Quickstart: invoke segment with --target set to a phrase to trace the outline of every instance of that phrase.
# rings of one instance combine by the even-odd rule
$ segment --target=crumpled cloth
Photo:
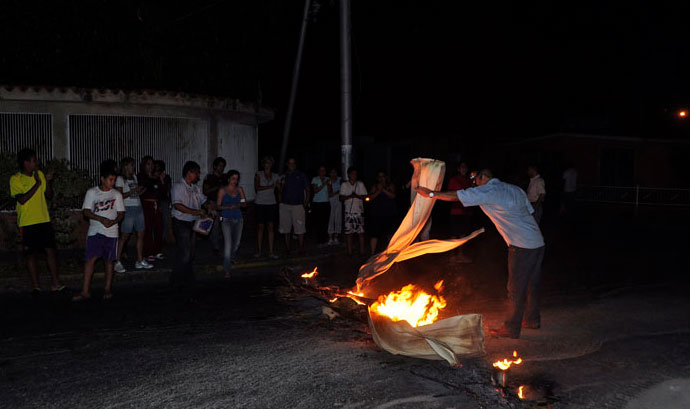
[[[415,328],[406,321],[393,321],[387,317],[373,313],[369,310],[369,318],[373,339],[379,347],[391,353],[426,359],[443,359],[453,365],[457,364],[460,356],[478,355],[484,352],[484,337],[481,314],[460,315],[437,321],[432,324]],[[451,240],[430,240],[414,243],[430,216],[434,200],[417,194],[406,216],[384,251],[371,257],[360,269],[357,281],[357,291],[370,298],[377,298],[376,294],[367,294],[368,284],[376,277],[388,271],[394,263],[410,259],[425,254],[446,252],[462,245],[485,231],[480,229],[463,238]],[[433,159],[418,158],[411,161],[414,171],[410,186],[414,192],[419,185],[440,191],[445,171],[445,162]]]

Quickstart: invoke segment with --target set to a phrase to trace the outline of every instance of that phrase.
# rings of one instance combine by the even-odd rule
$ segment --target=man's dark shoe
[[[504,327],[500,327],[502,328],[490,328],[489,330],[489,334],[494,337],[508,338],[517,339],[519,338],[519,333],[515,333],[510,331]]]
[[[537,330],[535,329],[540,329],[540,323],[529,323],[525,321],[523,321],[521,325],[522,327],[523,328],[528,329],[532,329]]]

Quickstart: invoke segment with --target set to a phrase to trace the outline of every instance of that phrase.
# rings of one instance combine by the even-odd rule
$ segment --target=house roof
[[[147,89],[135,90],[82,88],[70,87],[32,86],[0,85],[0,100],[17,101],[85,102],[102,103],[125,103],[145,105],[162,105],[222,111],[255,116],[259,123],[268,122],[274,118],[274,113],[271,108],[254,103],[242,101],[233,98],[202,95],[179,92]]]

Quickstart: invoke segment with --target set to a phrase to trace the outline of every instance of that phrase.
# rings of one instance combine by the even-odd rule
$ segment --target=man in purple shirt
[[[289,256],[291,239],[290,235],[292,230],[298,236],[299,250],[302,253],[304,242],[304,234],[306,233],[305,216],[305,208],[309,201],[309,181],[306,175],[297,169],[295,158],[289,158],[287,162],[287,172],[281,176],[279,186],[281,197],[281,202],[279,206],[279,232],[284,235],[287,252]]]

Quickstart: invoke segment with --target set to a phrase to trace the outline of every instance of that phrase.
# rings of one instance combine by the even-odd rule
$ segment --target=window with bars
[[[69,144],[70,160],[73,165],[87,170],[92,177],[94,185],[98,184],[99,165],[103,160],[110,159],[118,161],[123,157],[130,156],[138,163],[143,156],[149,155],[166,162],[166,172],[175,180],[181,172],[184,163],[188,160],[195,160],[206,170],[208,130],[207,121],[187,118],[166,117],[103,115],[69,115]]]
[[[0,152],[7,153],[15,153],[24,148],[29,148],[34,149],[37,153],[37,158],[40,162],[44,163],[52,159],[52,115],[43,113],[12,113],[0,112]]]

